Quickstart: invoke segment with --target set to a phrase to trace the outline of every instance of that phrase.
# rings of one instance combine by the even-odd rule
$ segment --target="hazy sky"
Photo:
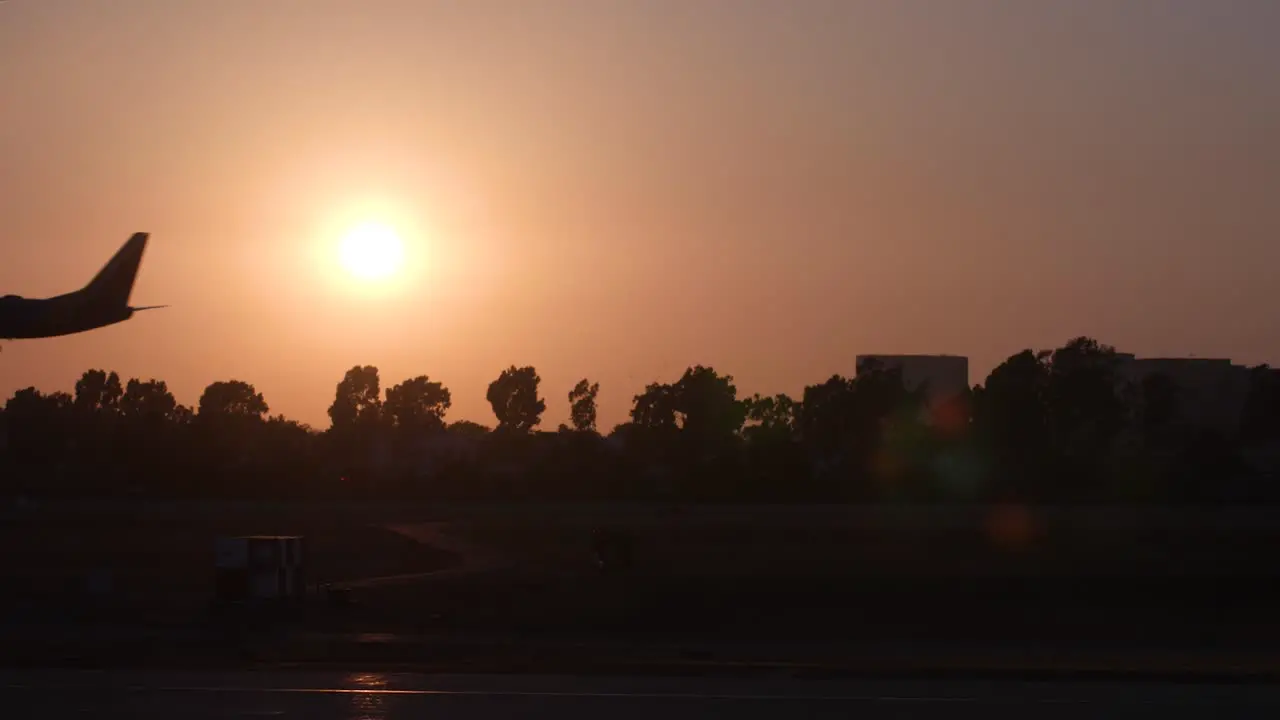
[[[67,338],[6,343],[0,357],[0,397],[24,386],[69,390],[85,368],[167,380],[181,402],[193,404],[207,382],[232,378],[253,382],[277,411],[324,428],[335,384],[352,364],[377,364],[385,386],[424,372],[453,389],[452,419],[494,420],[483,396],[488,382],[510,363],[537,365],[549,407],[544,428],[567,418],[566,391],[583,375],[601,383],[601,427],[612,428],[646,382],[675,380],[687,364],[706,363],[736,376],[740,392],[795,392],[834,373],[852,374],[856,353],[939,352],[969,355],[973,383],[1008,354],[1086,333],[1140,355],[1227,356],[1246,363],[1280,362],[1280,2],[1219,0],[1081,1],[524,0],[451,2],[352,0],[11,0],[0,4],[0,292],[40,298],[79,287],[134,230],[154,234],[132,300],[173,305],[106,329]],[[367,218],[391,224],[404,236],[409,262],[396,282],[377,288],[342,275],[334,246],[344,227]]]

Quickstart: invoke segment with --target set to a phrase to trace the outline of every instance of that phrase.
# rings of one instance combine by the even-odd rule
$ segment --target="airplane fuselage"
[[[127,321],[139,310],[163,306],[135,307],[129,306],[129,299],[148,238],[148,233],[139,232],[134,234],[87,285],[76,291],[45,299],[29,299],[14,295],[0,296],[0,340],[48,338],[84,332]]]
[[[0,299],[0,340],[48,338],[80,333],[125,321],[133,316],[133,308],[105,306],[87,302],[74,294],[45,299],[34,299],[7,297]]]

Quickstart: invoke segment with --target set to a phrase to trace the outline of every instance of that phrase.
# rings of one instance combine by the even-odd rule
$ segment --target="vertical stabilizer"
[[[148,239],[149,233],[139,232],[133,234],[129,239],[82,291],[95,302],[111,306],[126,307],[134,284]]]

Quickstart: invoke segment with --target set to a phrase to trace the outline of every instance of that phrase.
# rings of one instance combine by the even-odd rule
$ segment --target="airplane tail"
[[[149,236],[145,231],[133,234],[84,289],[85,294],[100,302],[110,306],[127,307],[130,296]]]

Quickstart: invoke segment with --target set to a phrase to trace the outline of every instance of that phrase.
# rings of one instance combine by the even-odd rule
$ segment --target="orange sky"
[[[167,380],[181,402],[193,404],[207,382],[236,378],[254,383],[275,410],[323,428],[335,384],[352,364],[377,364],[385,385],[425,372],[454,391],[452,418],[493,422],[483,395],[488,382],[510,363],[537,365],[549,407],[544,428],[567,418],[566,392],[583,375],[601,383],[601,427],[623,420],[633,394],[698,362],[735,374],[741,392],[795,392],[836,372],[851,374],[856,353],[939,352],[970,355],[974,383],[1007,354],[1086,333],[1140,355],[1228,356],[1245,363],[1280,362],[1275,276],[1280,265],[1280,47],[1280,4],[1269,0],[1086,2],[618,1],[335,1],[13,0],[0,4],[0,292],[40,298],[81,286],[135,229],[153,233],[133,302],[174,306],[78,337],[6,343],[0,357],[0,396],[26,386],[66,390],[90,366]],[[335,242],[343,227],[367,218],[392,223],[406,239],[408,263],[396,284],[376,291],[337,272]]]

